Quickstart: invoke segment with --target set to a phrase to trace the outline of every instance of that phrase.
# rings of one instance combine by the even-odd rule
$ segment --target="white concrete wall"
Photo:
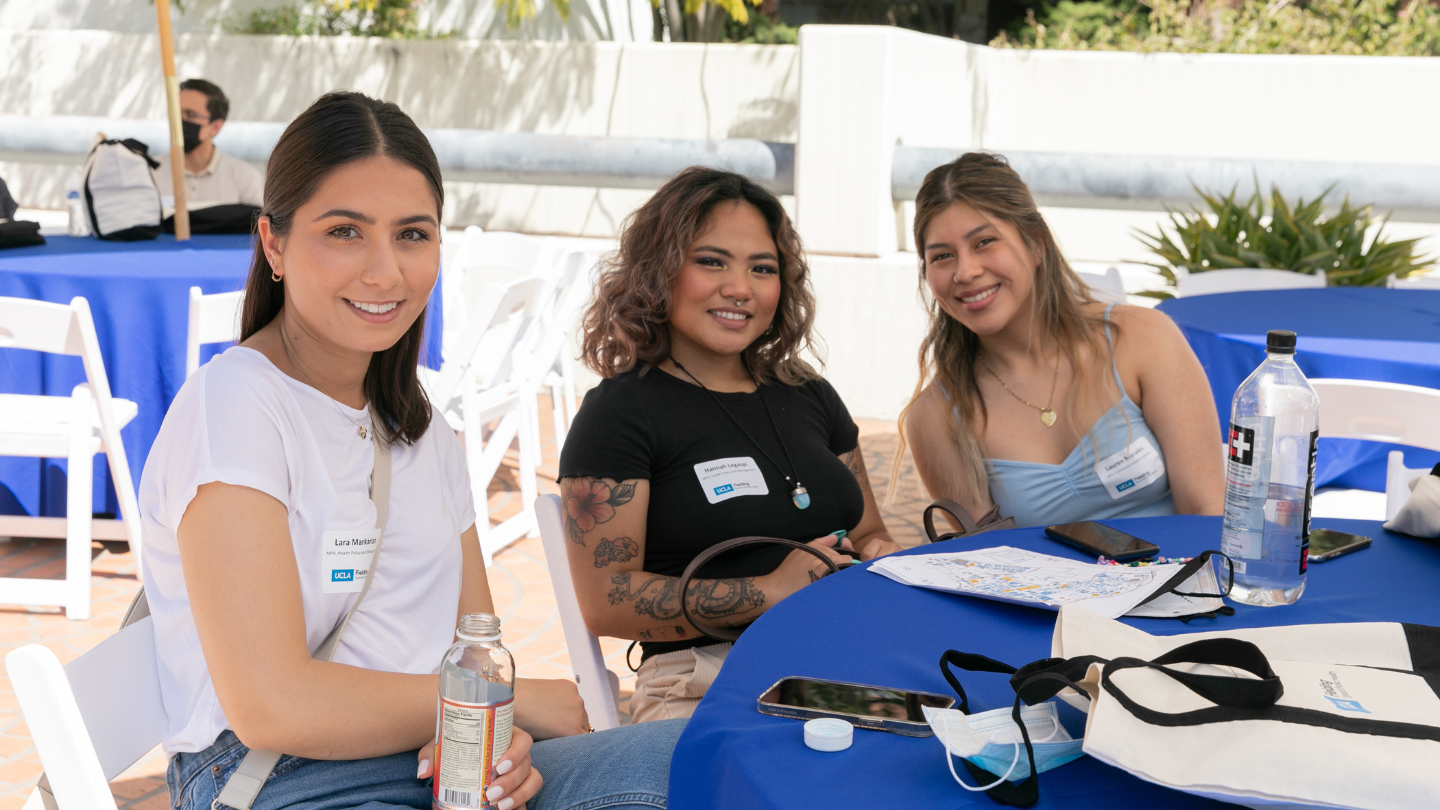
[[[513,39],[563,41],[652,41],[652,26],[649,0],[571,0],[569,20],[562,19],[552,0],[535,0],[536,15],[513,30],[507,27],[503,15],[491,0],[429,0],[420,6],[419,24],[423,31],[469,39]],[[41,0],[37,2],[0,1],[0,28],[73,30],[89,29],[131,33],[153,33],[157,25],[153,4],[139,0]],[[300,5],[296,0],[186,0],[184,12],[172,7],[172,28],[178,33],[222,34],[226,23],[253,10]]]
[[[798,55],[795,46],[536,42],[459,40],[410,42],[362,38],[245,37],[192,34],[177,36],[177,71],[182,77],[201,76],[220,84],[232,101],[231,120],[289,121],[325,91],[350,88],[397,102],[423,126],[580,135],[717,139],[743,137],[793,143],[798,112]],[[159,119],[165,113],[157,37],[104,31],[0,30],[0,110],[19,115],[89,115]],[[628,190],[447,183],[446,222],[497,229],[604,237],[614,236],[623,217],[649,195]],[[0,156],[0,170],[23,206],[62,208],[65,168],[52,156]]]

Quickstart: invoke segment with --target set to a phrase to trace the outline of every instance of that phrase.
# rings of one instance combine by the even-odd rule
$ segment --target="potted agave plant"
[[[1247,270],[1291,272],[1317,276],[1315,286],[1385,286],[1391,277],[1401,279],[1434,265],[1430,257],[1417,255],[1415,239],[1389,240],[1383,232],[1389,216],[1377,220],[1370,206],[1352,207],[1347,197],[1338,211],[1327,216],[1324,210],[1325,193],[1313,201],[1298,200],[1293,206],[1273,187],[1267,201],[1258,187],[1248,200],[1240,201],[1235,190],[1224,196],[1196,190],[1205,206],[1193,206],[1187,211],[1169,210],[1171,234],[1163,226],[1154,234],[1136,231],[1137,238],[1162,261],[1150,263],[1169,281],[1171,289],[1148,292],[1153,297],[1170,298],[1176,294],[1177,280],[1213,270]]]

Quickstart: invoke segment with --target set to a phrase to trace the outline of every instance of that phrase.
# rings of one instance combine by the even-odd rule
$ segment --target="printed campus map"
[[[973,551],[881,558],[869,570],[904,584],[947,592],[1053,609],[1066,604],[1079,605],[1106,618],[1116,618],[1127,613],[1179,571],[1180,565],[1162,565],[1135,568],[1097,565],[1010,547],[1004,546]]]

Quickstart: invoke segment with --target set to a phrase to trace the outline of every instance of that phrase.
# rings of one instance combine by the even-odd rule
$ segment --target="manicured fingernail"
[[[505,789],[499,785],[493,785],[486,790],[486,799],[493,802],[505,794]]]
[[[496,803],[497,810],[508,810],[515,805],[514,798],[506,798]]]
[[[511,771],[514,767],[514,763],[508,759],[503,761],[496,766],[495,770],[498,775],[503,775]]]
[[[430,761],[427,759],[420,761],[417,770],[417,778],[423,778],[430,765]]]

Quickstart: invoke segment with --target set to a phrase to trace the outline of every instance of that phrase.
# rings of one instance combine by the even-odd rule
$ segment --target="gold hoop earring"
[[[282,277],[278,275],[272,270],[271,276],[272,282],[278,283],[282,281]]]

